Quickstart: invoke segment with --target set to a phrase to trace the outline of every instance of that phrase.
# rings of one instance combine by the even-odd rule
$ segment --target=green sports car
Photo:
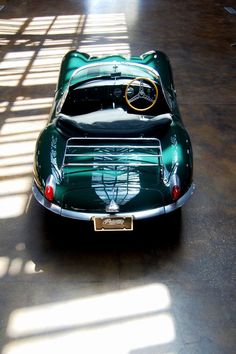
[[[33,193],[37,201],[47,209],[64,217],[82,220],[92,220],[95,231],[116,230],[132,230],[135,220],[148,218],[172,212],[181,207],[193,193],[194,189],[192,178],[193,166],[192,149],[189,136],[183,124],[177,104],[170,63],[166,55],[159,51],[152,51],[128,58],[118,55],[102,57],[91,57],[87,54],[71,50],[63,59],[53,105],[48,123],[38,138],[35,152]]]

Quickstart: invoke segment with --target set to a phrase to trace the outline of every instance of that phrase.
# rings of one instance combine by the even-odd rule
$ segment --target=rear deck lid
[[[117,205],[117,211],[123,212],[143,210],[163,206],[163,194],[161,190],[163,169],[161,144],[159,140],[154,138],[71,138],[67,142],[63,164],[62,168],[63,172],[63,183],[65,190],[63,197],[63,207],[67,209],[100,212],[108,211],[110,205]]]

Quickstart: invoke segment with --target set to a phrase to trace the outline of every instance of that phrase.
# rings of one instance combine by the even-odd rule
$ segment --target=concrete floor
[[[226,1],[200,0],[138,0],[124,1],[75,0],[3,1],[0,5],[6,5],[0,12],[0,25],[2,50],[0,56],[0,158],[0,350],[2,354],[70,353],[133,354],[235,354],[236,336],[235,276],[236,154],[235,142],[236,114],[236,82],[235,78],[236,48],[230,45],[236,41],[236,16],[225,13],[224,6],[230,6]],[[135,55],[153,49],[162,49],[171,59],[181,112],[192,139],[194,154],[194,178],[197,188],[196,193],[182,210],[182,223],[166,218],[137,223],[135,233],[93,234],[91,226],[46,216],[42,209],[31,198],[32,164],[35,139],[47,120],[61,58],[72,47],[95,54],[118,53]]]

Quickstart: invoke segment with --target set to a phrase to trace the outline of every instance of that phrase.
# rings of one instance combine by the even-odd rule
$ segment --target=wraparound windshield
[[[142,65],[122,63],[102,63],[102,65],[94,64],[96,65],[89,65],[79,69],[72,75],[72,79],[70,81],[70,86],[73,86],[83,82],[95,79],[108,77],[109,78],[114,77],[129,78],[142,77],[146,77],[155,81],[159,81],[159,77],[158,73],[153,70],[151,70]]]
[[[121,108],[130,113],[134,113],[132,108],[127,105],[127,98],[136,97],[141,85],[145,95],[140,96],[137,107],[142,109],[148,105],[144,98],[148,97],[150,101],[154,101],[156,92],[150,85],[151,80],[158,86],[158,100],[154,107],[146,113],[151,116],[155,116],[161,114],[169,113],[169,108],[163,93],[160,77],[157,71],[144,65],[124,62],[104,62],[97,64],[90,64],[76,70],[70,79],[68,87],[57,107],[57,114],[62,113],[71,116],[75,116],[112,108]],[[127,93],[125,90],[131,81],[133,85],[128,88]],[[134,78],[143,78],[143,80],[134,80]],[[146,77],[149,81],[145,81]]]

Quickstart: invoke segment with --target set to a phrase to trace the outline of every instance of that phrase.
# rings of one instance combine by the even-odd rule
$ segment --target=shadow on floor
[[[32,199],[28,212],[28,219],[30,225],[33,219],[34,224],[33,228],[29,225],[31,229],[26,240],[26,247],[32,259],[36,263],[36,268],[45,270],[48,264],[64,262],[64,267],[70,265],[71,268],[76,269],[79,263],[81,267],[81,260],[91,267],[93,263],[96,265],[102,261],[103,265],[110,262],[110,258],[116,259],[118,264],[120,258],[128,258],[131,262],[134,258],[139,259],[148,258],[152,263],[158,260],[169,260],[173,255],[181,246],[181,211],[156,218],[134,222],[134,231],[116,232],[93,232],[93,222],[83,222],[71,219],[63,218],[44,209],[40,206]]]

